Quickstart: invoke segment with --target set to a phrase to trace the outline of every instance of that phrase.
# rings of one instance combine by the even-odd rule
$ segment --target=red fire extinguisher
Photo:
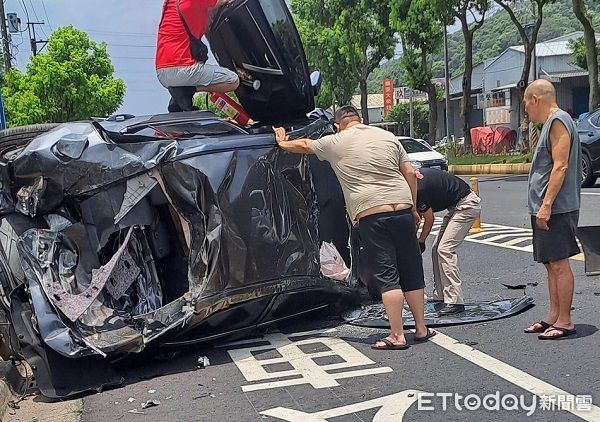
[[[239,104],[226,94],[214,92],[210,94],[210,100],[214,103],[217,108],[223,112],[230,118],[234,120],[241,126],[247,125],[250,120],[250,117],[240,104]]]

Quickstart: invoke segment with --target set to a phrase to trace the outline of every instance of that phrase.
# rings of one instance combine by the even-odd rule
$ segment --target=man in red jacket
[[[161,84],[172,92],[171,88],[178,87],[196,87],[196,91],[211,92],[228,92],[236,90],[239,85],[239,78],[235,73],[228,69],[215,65],[202,62],[192,54],[192,37],[199,41],[203,36],[208,24],[210,11],[227,3],[232,0],[165,0],[161,22],[158,30],[156,60],[157,75]],[[186,25],[191,35],[187,32]]]

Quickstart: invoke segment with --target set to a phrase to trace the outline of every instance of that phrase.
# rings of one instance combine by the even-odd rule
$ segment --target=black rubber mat
[[[438,303],[431,301],[425,303],[425,322],[427,326],[441,326],[477,323],[508,317],[524,311],[533,306],[533,298],[526,296],[522,297],[485,302],[473,302],[465,304],[465,311],[457,314],[440,316],[437,311],[443,307],[443,303]],[[378,328],[390,328],[382,302],[377,304],[364,305],[360,308],[342,313],[342,318],[349,324],[360,326]],[[404,327],[414,327],[414,321],[410,312],[405,305],[404,313]]]

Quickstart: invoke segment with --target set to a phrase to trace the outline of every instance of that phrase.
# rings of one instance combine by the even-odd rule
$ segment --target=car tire
[[[7,153],[19,147],[24,147],[34,138],[58,126],[58,123],[49,123],[47,124],[39,124],[22,126],[1,130],[0,131],[0,156],[3,156]]]
[[[581,183],[582,188],[589,188],[594,186],[597,180],[597,178],[593,173],[592,165],[590,157],[585,153],[583,153],[582,158],[582,185]]]

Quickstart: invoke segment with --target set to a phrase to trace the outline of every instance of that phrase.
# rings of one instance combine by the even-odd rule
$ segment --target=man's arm
[[[314,154],[313,141],[310,139],[305,139],[289,140],[289,137],[286,133],[285,129],[280,127],[281,128],[273,128],[275,132],[275,138],[277,143],[279,147],[286,151],[294,153],[303,154]]]
[[[432,209],[430,207],[428,210],[420,214],[424,217],[424,222],[422,230],[419,239],[419,243],[424,244],[431,231],[435,220],[435,216]]]
[[[563,123],[555,120],[552,124],[550,131],[550,144],[553,163],[553,167],[550,175],[548,187],[540,209],[537,215],[537,224],[541,229],[548,230],[548,221],[550,220],[552,207],[555,200],[562,187],[568,168],[569,157],[571,145],[571,138],[567,129]]]
[[[417,204],[417,180],[416,176],[415,171],[410,161],[405,161],[400,163],[400,171],[409,185],[413,202],[413,215],[417,228],[420,224],[420,216],[416,208]]]

